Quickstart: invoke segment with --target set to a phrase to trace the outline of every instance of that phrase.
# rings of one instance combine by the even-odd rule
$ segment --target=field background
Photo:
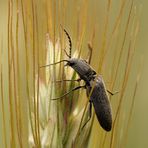
[[[0,0],[0,76],[0,132],[0,143],[0,147],[10,147],[10,145],[17,147],[27,145],[29,146],[28,142],[29,128],[28,124],[29,112],[28,101],[35,97],[37,88],[35,84],[39,66],[46,64],[47,51],[46,46],[47,32],[54,46],[57,39],[62,38],[60,24],[68,31],[72,39],[73,47],[72,54],[76,51],[81,51],[81,57],[87,57],[88,50],[87,43],[90,42],[93,47],[93,52],[91,64],[97,72],[102,74],[107,87],[113,91],[119,91],[119,94],[112,97],[113,117],[114,118],[119,105],[120,111],[116,124],[114,132],[108,134],[107,139],[112,142],[105,142],[104,147],[109,147],[140,148],[148,148],[148,142],[147,138],[148,128],[148,95],[147,91],[148,87],[148,49],[148,21],[147,17],[148,9],[148,0],[104,0],[106,1],[92,0],[81,1],[67,0],[64,1],[60,0],[55,1],[49,0],[24,1],[22,0]],[[95,147],[104,143],[102,139],[98,142],[100,138],[106,136],[101,130],[95,118],[94,120],[92,130],[89,138],[88,147]],[[34,133],[39,135],[38,126],[38,104],[35,109],[37,113],[36,115],[37,121],[35,128],[38,131]],[[84,93],[78,98],[81,99],[79,106],[82,108],[83,104],[83,99],[87,98]],[[122,82],[124,78],[124,71],[129,63],[127,77],[124,81],[128,84]],[[45,72],[40,72],[40,78],[46,79]],[[132,107],[132,98],[134,98],[134,102]],[[118,74],[115,73],[118,66]],[[130,42],[132,48],[129,50]],[[122,47],[123,51],[120,58]],[[131,9],[131,16],[129,16]],[[120,107],[120,101],[122,104]],[[128,23],[128,18],[130,19]]]

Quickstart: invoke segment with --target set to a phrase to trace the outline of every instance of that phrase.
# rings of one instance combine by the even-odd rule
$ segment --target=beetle
[[[90,66],[89,62],[83,59],[72,58],[71,56],[72,42],[70,37],[67,31],[63,28],[64,31],[68,38],[69,42],[70,49],[69,50],[69,54],[64,50],[66,54],[69,58],[68,60],[62,60],[58,62],[51,64],[43,66],[40,67],[44,67],[54,65],[62,62],[66,62],[65,66],[69,66],[74,69],[79,76],[80,77],[77,81],[83,80],[85,83],[85,85],[79,86],[76,87],[71,90],[63,95],[59,97],[52,99],[53,100],[57,100],[62,98],[69,94],[73,91],[77,90],[81,88],[85,88],[86,90],[87,97],[89,97],[89,117],[87,121],[85,123],[82,128],[86,125],[91,118],[92,112],[92,104],[93,104],[96,115],[99,122],[102,128],[106,131],[111,131],[112,125],[112,111],[111,106],[107,92],[113,95],[113,93],[106,89],[103,79],[100,75],[98,76],[94,69]],[[66,81],[74,81],[72,80],[63,80]],[[90,58],[91,58],[90,56],[89,60],[90,62]]]

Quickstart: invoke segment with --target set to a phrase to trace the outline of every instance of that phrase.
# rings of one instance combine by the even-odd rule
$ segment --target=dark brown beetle
[[[110,131],[112,127],[112,115],[110,102],[108,98],[107,91],[112,95],[114,94],[107,90],[106,89],[103,80],[101,76],[96,76],[96,73],[86,60],[74,58],[71,58],[71,54],[72,44],[71,39],[69,35],[65,29],[64,30],[69,40],[70,50],[69,54],[66,53],[66,55],[70,58],[67,60],[62,60],[58,62],[51,64],[43,66],[41,67],[44,67],[56,64],[63,62],[68,62],[64,65],[67,66],[69,66],[73,68],[77,73],[80,77],[81,78],[75,81],[84,80],[85,84],[86,85],[80,86],[78,86],[74,88],[67,93],[59,97],[52,99],[53,100],[57,100],[62,98],[67,95],[73,91],[77,90],[81,88],[85,88],[86,90],[87,95],[90,99],[89,100],[90,104],[89,109],[89,117],[87,121],[83,126],[82,129],[86,125],[91,118],[92,110],[92,104],[93,104],[97,118],[102,128],[107,131]],[[65,79],[64,81],[66,81]],[[70,81],[69,79],[68,81]],[[72,79],[71,81],[73,81]],[[89,60],[90,62],[90,59]]]

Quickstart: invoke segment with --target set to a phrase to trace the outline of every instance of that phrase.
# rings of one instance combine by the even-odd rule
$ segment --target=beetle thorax
[[[93,79],[96,73],[92,68],[85,60],[81,59],[71,58],[69,61],[68,65],[70,66],[77,72],[81,79],[82,79],[86,82],[88,82],[92,79]]]

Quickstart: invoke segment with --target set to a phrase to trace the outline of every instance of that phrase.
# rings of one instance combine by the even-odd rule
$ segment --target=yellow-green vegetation
[[[0,144],[3,147],[38,147],[61,148],[68,148],[72,147],[79,148],[87,147],[96,148],[125,148],[129,128],[134,108],[135,98],[140,75],[140,61],[137,69],[134,73],[135,82],[132,85],[129,83],[131,76],[133,60],[139,28],[139,6],[135,5],[134,0],[123,0],[117,1],[107,0],[102,2],[95,0],[44,0],[40,1],[28,0],[9,0],[3,2],[3,11],[2,24],[0,40],[0,107],[0,118],[2,130]],[[92,47],[92,55],[91,64],[98,74],[102,75],[107,88],[112,91],[119,91],[119,93],[110,97],[113,115],[113,126],[111,132],[105,132],[100,126],[97,120],[93,108],[93,116],[90,121],[82,131],[81,128],[85,122],[88,116],[88,99],[84,89],[72,93],[61,100],[53,101],[52,98],[58,97],[67,92],[77,85],[84,82],[58,82],[59,80],[70,79],[74,79],[78,78],[77,74],[69,67],[64,67],[63,63],[44,68],[40,68],[41,66],[59,61],[67,58],[64,51],[69,52],[69,43],[63,31],[60,27],[60,23],[68,32],[72,39],[72,57],[87,59],[90,52],[88,46]],[[131,90],[127,97],[126,91],[131,86]]]

